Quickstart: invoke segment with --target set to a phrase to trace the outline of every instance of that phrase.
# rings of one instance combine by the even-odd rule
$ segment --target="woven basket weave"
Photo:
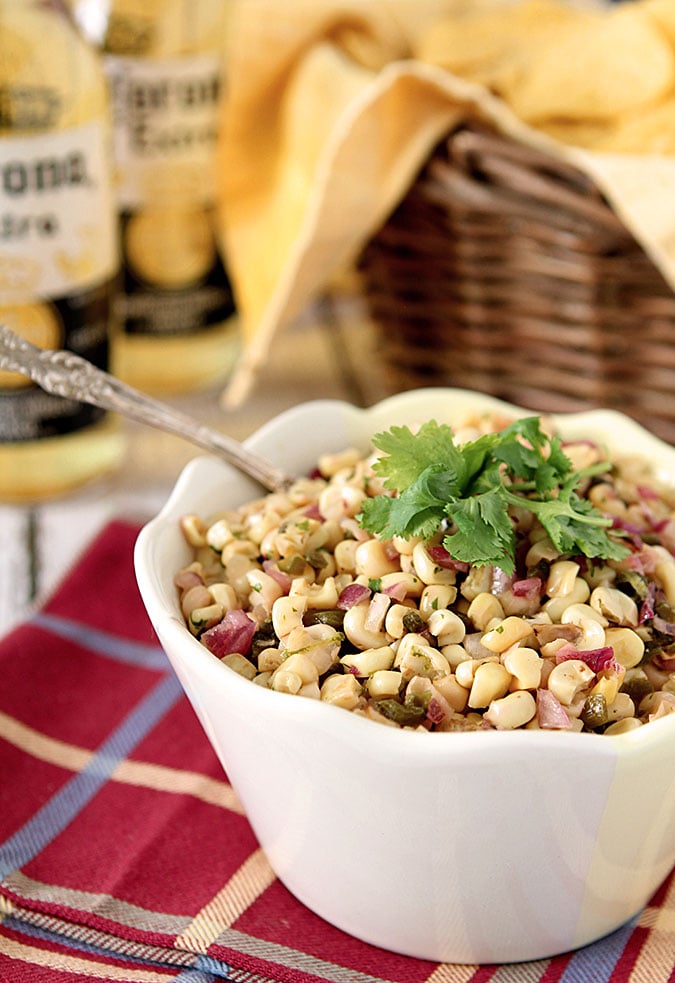
[[[392,389],[401,390],[423,385],[453,385],[486,392],[542,412],[564,412],[605,405],[626,412],[666,440],[675,443],[675,293],[587,176],[573,167],[491,132],[462,126],[438,147],[398,208],[367,245],[360,262],[369,309],[379,332]]]

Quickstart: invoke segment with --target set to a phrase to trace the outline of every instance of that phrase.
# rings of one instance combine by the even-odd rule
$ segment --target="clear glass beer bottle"
[[[112,94],[117,195],[120,213],[124,284],[120,299],[120,331],[115,346],[115,371],[123,380],[147,391],[170,394],[208,387],[226,376],[237,352],[237,332],[232,291],[218,243],[216,228],[216,148],[225,76],[224,59],[227,0],[88,0],[72,0],[75,17],[86,36],[100,47]]]
[[[119,270],[117,223],[110,156],[111,128],[108,90],[97,54],[84,42],[61,0],[0,0],[0,321],[40,347],[70,349],[105,369],[108,365],[115,283]],[[118,422],[94,407],[47,394],[18,373],[0,372],[0,500],[17,501],[60,494],[113,468],[119,461],[124,447]]]

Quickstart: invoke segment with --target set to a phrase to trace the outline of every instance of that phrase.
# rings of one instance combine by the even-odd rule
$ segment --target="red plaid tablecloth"
[[[202,983],[216,980],[355,983],[667,983],[675,982],[675,880],[672,875],[638,918],[602,941],[577,952],[530,964],[476,967],[441,965],[391,954],[351,938],[306,910],[275,878],[257,844],[240,805],[153,635],[135,586],[131,557],[137,527],[118,521],[104,530],[43,610],[0,642],[0,983],[79,983],[83,980]]]

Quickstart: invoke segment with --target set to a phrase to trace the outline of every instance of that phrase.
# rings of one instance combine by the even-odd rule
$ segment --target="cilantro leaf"
[[[503,487],[494,487],[490,491],[451,503],[448,507],[448,513],[457,530],[444,538],[443,544],[454,558],[478,565],[493,564],[500,566],[508,575],[514,570],[515,537],[513,526],[508,515],[508,503]]]
[[[620,559],[626,555],[627,551],[624,545],[608,537],[606,532],[612,522],[595,509],[591,502],[578,496],[569,483],[561,491],[558,497],[541,503],[530,502],[529,506],[539,519],[553,543],[560,552],[574,554],[580,553],[591,558]]]
[[[445,511],[448,499],[453,493],[453,480],[445,473],[440,473],[435,465],[424,470],[415,481],[402,491],[397,497],[381,496],[365,500],[363,504],[362,523],[365,528],[378,531],[384,538],[390,538],[395,535],[406,537],[419,536],[426,539],[431,537],[439,527],[445,516]]]
[[[392,426],[389,431],[376,435],[373,439],[373,445],[387,456],[378,460],[374,467],[375,473],[385,478],[385,487],[396,490],[400,493],[413,484],[426,469],[440,465],[451,475],[457,475],[460,481],[464,462],[463,455],[454,442],[452,431],[450,427],[432,420],[424,423],[415,434],[406,426]]]
[[[494,452],[495,459],[505,464],[508,471],[524,483],[531,482],[539,495],[552,490],[567,477],[573,466],[562,450],[562,446],[558,438],[549,438],[541,431],[539,418],[531,417],[517,421],[503,431]]]
[[[486,434],[475,440],[462,445],[461,450],[464,461],[461,484],[458,489],[460,495],[465,496],[489,489],[494,483],[495,477],[499,472],[499,463],[493,458],[496,434]]]
[[[477,565],[496,564],[509,574],[515,569],[515,535],[509,512],[511,504],[534,512],[560,553],[618,560],[628,553],[626,546],[607,534],[612,522],[577,492],[580,482],[591,471],[575,473],[558,437],[549,437],[542,429],[539,417],[520,418],[500,432],[486,434],[462,445],[455,444],[451,427],[432,420],[423,424],[415,434],[406,426],[396,426],[372,439],[382,454],[373,467],[389,493],[365,500],[359,520],[366,530],[384,538],[417,536],[428,540],[440,530],[449,530],[442,541],[454,558]],[[602,473],[609,465],[593,465],[593,472]]]

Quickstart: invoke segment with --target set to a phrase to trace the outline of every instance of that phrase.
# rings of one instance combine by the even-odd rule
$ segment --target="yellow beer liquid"
[[[75,17],[88,37],[100,47],[113,96],[114,142],[123,272],[119,311],[120,328],[114,347],[114,372],[125,381],[147,392],[168,394],[208,388],[226,377],[237,355],[238,334],[231,288],[217,242],[215,223],[217,129],[222,96],[227,2],[223,0],[112,0],[98,5],[99,20],[90,19],[92,0],[72,0]]]
[[[36,501],[65,494],[117,467],[123,454],[124,444],[117,421],[109,418],[70,434],[36,440],[0,445],[0,499],[8,503]]]
[[[71,188],[95,178],[99,186],[104,175],[103,156],[101,135],[110,131],[108,90],[99,62],[58,4],[47,5],[33,0],[0,0],[0,165],[2,172],[3,235],[0,239],[0,321],[41,348],[61,348],[76,329],[81,343],[80,353],[88,357],[90,340],[104,359],[116,266],[114,213],[73,216],[79,201],[106,202],[105,195],[70,199]],[[79,404],[53,400],[18,373],[0,372],[0,500],[18,502],[62,494],[118,466],[125,446],[116,420]]]
[[[239,348],[236,323],[232,320],[220,324],[208,331],[202,330],[187,337],[157,339],[157,338],[117,333],[113,362],[115,374],[129,384],[151,394],[168,395],[209,388],[216,385],[226,377],[236,358]]]

